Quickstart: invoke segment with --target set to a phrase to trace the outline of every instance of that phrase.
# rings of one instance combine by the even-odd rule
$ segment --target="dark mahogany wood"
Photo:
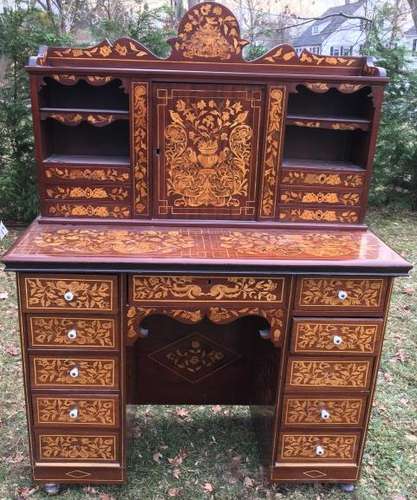
[[[248,42],[242,38],[237,20],[227,7],[208,1],[192,7],[181,21],[167,59],[158,58],[138,42],[127,37],[85,48],[44,47],[28,62],[41,213],[3,258],[7,271],[17,271],[23,366],[33,479],[40,483],[120,483],[126,480],[126,404],[242,404],[250,406],[267,478],[275,482],[353,482],[358,480],[378,370],[393,277],[407,275],[411,266],[363,225],[386,76],[384,70],[373,65],[371,58],[317,55],[282,44],[254,61],[247,61],[242,52]]]

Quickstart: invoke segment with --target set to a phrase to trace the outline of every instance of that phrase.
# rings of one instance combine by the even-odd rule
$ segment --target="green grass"
[[[128,457],[128,483],[120,487],[67,487],[60,496],[67,499],[134,499],[153,500],[170,498],[174,493],[184,499],[279,499],[285,497],[291,499],[341,499],[353,496],[341,492],[337,486],[321,485],[298,485],[272,486],[264,481],[247,407],[187,407],[188,414],[183,417],[176,407],[145,406],[130,410],[132,423]],[[413,272],[410,278],[396,279],[376,397],[365,454],[362,478],[353,498],[364,499],[387,499],[400,500],[417,498],[417,273]],[[8,298],[0,301],[0,499],[25,498],[47,498],[31,481],[27,445],[26,423],[18,335],[16,298],[14,275],[5,273],[0,269],[0,292],[8,292]],[[372,229],[386,242],[414,264],[417,260],[417,214],[386,211],[371,212],[368,222]],[[7,240],[0,243],[0,251],[8,247],[18,234],[13,232]]]

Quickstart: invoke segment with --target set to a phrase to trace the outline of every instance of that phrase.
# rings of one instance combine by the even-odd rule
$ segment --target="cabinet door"
[[[262,87],[243,85],[213,85],[195,84],[163,84],[155,86],[156,118],[156,159],[157,213],[159,217],[242,219],[255,219],[256,184],[263,92]]]

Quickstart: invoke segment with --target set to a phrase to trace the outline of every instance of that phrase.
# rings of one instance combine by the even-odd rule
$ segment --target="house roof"
[[[413,25],[410,29],[405,32],[405,36],[417,36],[417,28],[414,26]]]
[[[293,42],[294,47],[300,46],[319,45],[323,43],[326,38],[337,30],[347,19],[344,17],[335,15],[340,13],[348,15],[354,15],[358,8],[364,4],[364,0],[359,0],[359,1],[329,8],[320,16],[323,18],[330,15],[334,15],[334,17],[331,17],[325,20],[318,20],[310,24],[306,30]],[[329,23],[324,30],[317,34],[313,35],[312,30],[314,26],[318,26],[326,22]]]

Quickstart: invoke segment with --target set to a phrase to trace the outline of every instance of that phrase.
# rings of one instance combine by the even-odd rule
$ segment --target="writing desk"
[[[384,85],[388,82],[382,69],[375,67],[369,58],[336,57],[296,52],[288,44],[277,47],[255,61],[244,60],[238,22],[228,9],[216,3],[199,3],[182,20],[169,57],[161,60],[133,39],[123,38],[88,48],[44,48],[29,63],[41,214],[4,257],[7,270],[17,271],[23,359],[33,478],[53,490],[53,483],[118,483],[126,480],[126,404],[242,404],[251,405],[268,477],[274,481],[357,481],[374,392],[393,277],[407,274],[411,266],[365,228],[364,217]]]

